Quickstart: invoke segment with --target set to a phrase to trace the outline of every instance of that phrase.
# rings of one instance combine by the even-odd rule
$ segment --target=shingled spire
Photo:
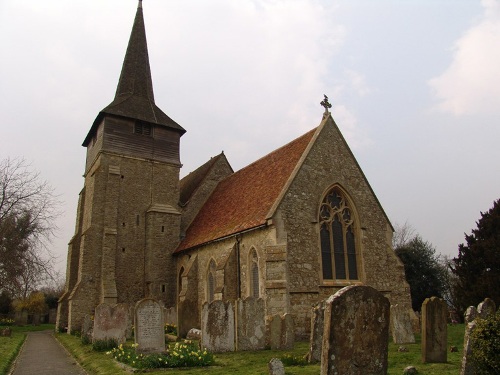
[[[138,6],[123,65],[114,100],[99,113],[92,127],[83,144],[85,146],[92,135],[96,127],[104,115],[108,114],[126,117],[164,126],[180,132],[181,134],[186,133],[184,129],[167,115],[159,108],[155,104],[145,28],[142,5],[142,1],[140,0]]]

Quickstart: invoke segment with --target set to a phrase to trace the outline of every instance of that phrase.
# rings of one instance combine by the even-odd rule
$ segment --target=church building
[[[224,152],[215,156],[180,180],[180,140],[186,130],[156,106],[149,62],[142,5],[140,0],[114,100],[98,114],[83,142],[87,150],[83,189],[79,196],[75,233],[69,244],[65,292],[59,302],[57,328],[72,331],[80,330],[85,315],[91,315],[99,303],[126,303],[133,305],[143,297],[152,297],[177,310],[179,333],[184,334],[191,328],[200,328],[202,304],[215,300],[232,301],[250,296],[264,299],[267,315],[290,313],[293,317],[297,335],[304,338],[309,334],[311,306],[349,285],[369,285],[382,292],[392,303],[411,308],[409,287],[405,280],[404,268],[390,245],[394,229],[329,111],[327,98],[321,104],[326,108],[318,124],[313,118],[310,131],[240,170],[234,172]]]

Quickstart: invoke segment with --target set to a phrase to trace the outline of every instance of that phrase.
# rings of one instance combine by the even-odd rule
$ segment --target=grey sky
[[[182,176],[224,150],[235,171],[318,125],[323,109],[318,104],[326,93],[333,104],[332,113],[393,224],[408,221],[423,238],[431,242],[439,252],[453,256],[479,217],[500,195],[500,102],[500,2],[496,0],[347,1],[317,0],[144,0],[144,12],[156,103],[165,112],[187,130],[181,144]],[[76,0],[70,1],[0,0],[0,110],[2,114],[0,158],[24,156],[61,195],[66,213],[59,222],[59,237],[54,243],[54,252],[60,256],[59,269],[65,268],[66,245],[73,234],[78,194],[83,185],[85,151],[81,144],[98,112],[113,100],[137,4],[137,0]]]

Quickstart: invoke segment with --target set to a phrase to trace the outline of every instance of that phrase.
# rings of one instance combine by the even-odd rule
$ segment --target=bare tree
[[[396,223],[394,226],[394,232],[392,242],[393,249],[397,249],[402,247],[408,244],[416,235],[415,230],[407,221],[402,225]]]
[[[33,170],[29,164],[23,159],[12,159],[8,158],[0,161],[0,290],[5,290],[15,297],[25,297],[45,279],[51,276],[53,258],[48,247],[56,231],[55,220],[60,213],[59,208],[60,204],[57,196],[50,185],[40,177],[39,173]]]

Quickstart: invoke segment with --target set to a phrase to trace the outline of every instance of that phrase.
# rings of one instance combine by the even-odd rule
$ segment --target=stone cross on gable
[[[332,106],[331,102],[330,104],[328,98],[325,94],[324,97],[323,101],[319,102],[321,103],[319,104],[325,108],[325,114],[328,114],[328,109],[332,107]]]

